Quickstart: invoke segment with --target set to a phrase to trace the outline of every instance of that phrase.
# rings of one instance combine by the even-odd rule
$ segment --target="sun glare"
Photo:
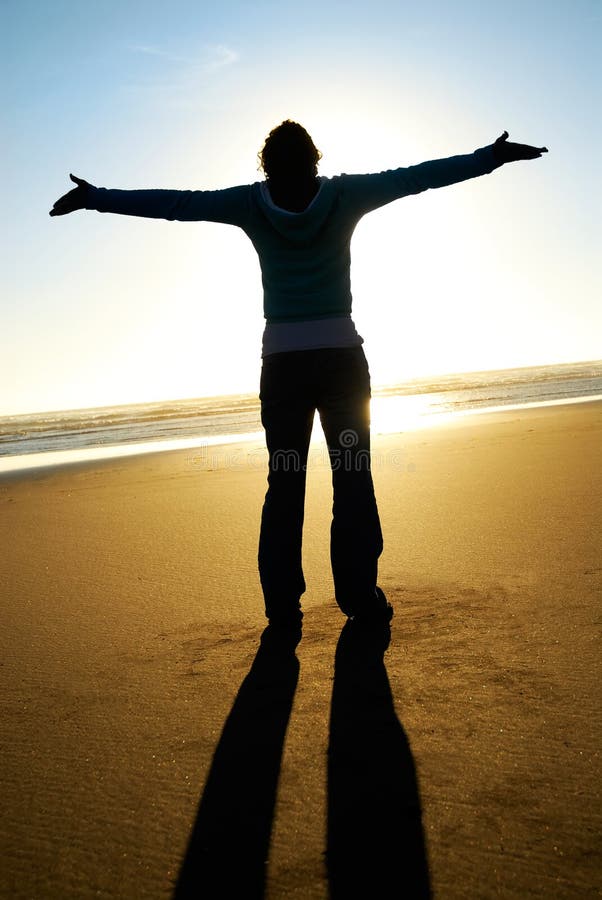
[[[415,429],[423,425],[430,408],[429,395],[416,395],[411,396],[373,397],[371,401],[371,430],[373,434],[384,434],[401,432]]]

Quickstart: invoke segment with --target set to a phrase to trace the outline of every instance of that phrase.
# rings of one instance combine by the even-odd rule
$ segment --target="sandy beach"
[[[256,550],[267,456],[260,443],[201,448],[7,474],[0,476],[2,619],[2,858],[0,895],[12,898],[166,898],[173,897],[350,898],[351,886],[372,887],[372,897],[503,898],[600,897],[600,627],[602,483],[602,402],[468,416],[443,426],[373,438],[373,469],[385,541],[380,582],[395,608],[390,645],[352,635],[334,602],[329,562],[330,473],[324,448],[315,446],[310,458],[304,552],[306,575],[304,637],[294,652],[259,643],[265,623],[256,564]]]

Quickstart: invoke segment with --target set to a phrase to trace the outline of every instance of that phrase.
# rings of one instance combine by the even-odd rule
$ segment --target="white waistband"
[[[339,317],[305,321],[278,323],[267,323],[264,330],[262,345],[262,358],[277,353],[313,349],[322,349],[360,346],[363,342],[363,338],[358,334],[352,319],[346,316]]]

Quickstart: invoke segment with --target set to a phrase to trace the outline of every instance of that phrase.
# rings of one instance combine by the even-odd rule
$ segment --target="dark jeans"
[[[332,474],[334,500],[331,533],[331,558],[336,600],[343,612],[350,616],[374,607],[379,601],[375,593],[378,559],[384,547],[370,468],[370,423],[369,419],[370,377],[362,347],[300,351],[270,355],[263,360],[260,395],[262,418],[269,454],[268,488],[262,514],[258,561],[267,617],[277,616],[298,610],[300,598],[306,587],[302,569],[302,537],[307,459],[314,414],[318,410],[328,447]]]

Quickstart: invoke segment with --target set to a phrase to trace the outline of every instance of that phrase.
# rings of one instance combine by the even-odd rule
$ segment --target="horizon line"
[[[185,401],[202,401],[220,400],[231,398],[237,398],[241,399],[254,398],[259,402],[259,390],[252,391],[217,394],[196,395],[197,396],[131,401],[124,403],[111,403],[95,406],[63,407],[31,410],[22,412],[8,413],[0,412],[0,421],[4,419],[58,413],[77,413],[109,409],[116,409],[137,406],[149,406],[155,404],[173,404]],[[488,369],[459,370],[433,373],[411,377],[398,381],[372,384],[372,394],[408,384],[416,384],[439,378],[508,372],[515,371],[524,371],[532,369],[568,367],[578,365],[598,365],[602,367],[602,358],[595,359],[583,359],[551,363],[543,363],[517,366],[499,367]]]

